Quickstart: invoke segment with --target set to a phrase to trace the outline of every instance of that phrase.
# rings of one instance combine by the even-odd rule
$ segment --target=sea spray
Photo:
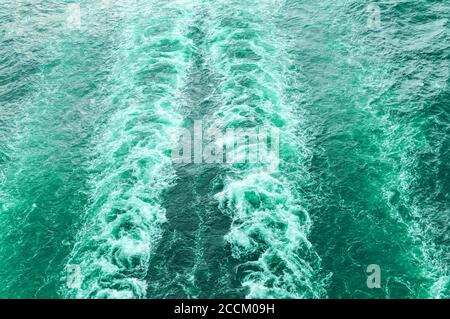
[[[230,215],[232,222],[230,230],[225,237],[230,246],[233,257],[241,262],[236,269],[237,278],[247,290],[247,298],[303,298],[324,296],[323,281],[316,276],[320,266],[320,260],[307,238],[311,224],[309,216],[303,207],[301,198],[292,183],[286,177],[288,167],[294,162],[298,169],[297,179],[307,178],[300,173],[306,169],[301,167],[308,151],[295,135],[298,120],[293,112],[293,107],[284,101],[286,57],[272,20],[272,14],[279,4],[277,1],[233,1],[226,6],[218,2],[213,2],[213,13],[209,24],[210,32],[208,42],[209,52],[216,71],[221,77],[220,89],[222,101],[220,107],[213,115],[211,121],[215,126],[223,129],[236,128],[274,127],[280,130],[280,154],[271,153],[273,162],[280,162],[280,171],[272,171],[268,162],[234,164],[230,167],[225,182],[224,188],[216,197],[223,212]]]
[[[0,298],[112,297],[187,298],[297,297],[364,298],[448,298],[450,294],[450,259],[449,54],[449,2],[440,0],[392,1],[337,1],[333,0],[229,1],[160,1],[124,0],[28,1],[2,0],[0,16]],[[171,130],[189,126],[196,120],[204,120],[204,128],[280,130],[280,152],[267,152],[267,161],[231,163],[207,159],[173,165],[170,158]],[[245,159],[256,144],[249,138],[249,145],[238,150],[239,159]],[[380,269],[379,282],[371,286],[367,269]],[[226,136],[217,142],[230,143]]]
[[[80,267],[76,275],[82,277],[78,285],[69,285],[64,291],[65,297],[88,298],[142,298],[146,296],[146,285],[145,278],[151,253],[156,247],[161,236],[161,225],[166,221],[164,209],[161,205],[161,194],[176,180],[169,153],[173,142],[172,131],[181,125],[182,119],[177,110],[181,105],[179,99],[183,85],[185,72],[189,64],[189,40],[183,35],[189,21],[191,4],[181,1],[170,1],[136,2],[129,9],[128,23],[123,30],[111,79],[113,90],[109,102],[116,108],[104,127],[104,131],[97,139],[97,155],[92,163],[91,170],[93,175],[91,201],[86,217],[86,224],[79,236],[67,266]]]

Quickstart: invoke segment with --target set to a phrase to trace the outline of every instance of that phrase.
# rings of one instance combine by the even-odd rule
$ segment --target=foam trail
[[[448,298],[450,294],[449,208],[442,182],[441,171],[446,169],[443,163],[448,157],[445,152],[446,136],[445,122],[448,117],[448,82],[450,74],[448,55],[448,44],[445,40],[449,37],[448,20],[448,5],[438,8],[434,7],[433,2],[419,1],[413,11],[422,12],[417,20],[407,25],[399,27],[390,21],[385,23],[382,38],[375,37],[368,49],[377,53],[365,55],[380,58],[374,64],[380,66],[376,73],[380,75],[379,83],[385,84],[369,102],[367,108],[375,114],[383,114],[382,121],[385,138],[382,144],[381,159],[392,166],[392,173],[385,174],[388,178],[382,189],[383,196],[389,208],[390,217],[406,227],[407,235],[415,245],[408,250],[419,261],[418,268],[422,277],[426,279],[425,296],[429,298]],[[384,7],[385,12],[399,15],[400,8],[394,5]],[[388,31],[400,28],[402,37],[397,39]],[[413,296],[418,296],[422,290],[409,283],[411,291],[417,290]],[[393,295],[388,286],[387,292],[388,298]],[[426,20],[428,13],[433,15],[432,20]],[[440,58],[431,60],[428,55],[432,51],[431,56]],[[412,10],[405,6],[404,10]],[[405,20],[407,15],[401,15]]]
[[[312,142],[315,158],[312,172],[318,200],[311,211],[315,224],[310,238],[317,246],[323,260],[323,267],[333,272],[333,280],[329,287],[329,295],[338,298],[408,298],[447,297],[449,290],[448,200],[444,183],[446,133],[448,93],[448,21],[445,6],[437,7],[433,1],[418,1],[414,3],[380,3],[382,22],[378,29],[367,23],[368,16],[360,14],[367,9],[367,4],[359,1],[334,2],[292,1],[290,7],[292,31],[292,37],[297,43],[298,69],[302,71],[307,114],[315,131]],[[382,269],[381,289],[368,289],[364,283],[367,275],[363,270],[371,263],[377,263]]]
[[[212,64],[222,79],[218,89],[222,103],[208,125],[225,130],[229,128],[260,128],[265,130],[280,129],[281,151],[268,153],[270,160],[255,164],[234,164],[229,169],[223,190],[216,195],[222,210],[232,218],[231,228],[225,238],[231,247],[233,257],[241,261],[237,271],[238,278],[247,289],[247,298],[303,298],[324,296],[324,278],[319,278],[320,260],[307,238],[311,224],[308,213],[303,209],[302,200],[296,188],[308,178],[306,172],[309,150],[305,147],[303,138],[297,135],[297,128],[301,121],[291,104],[285,102],[284,93],[287,88],[285,76],[290,62],[282,47],[283,43],[273,21],[274,13],[279,5],[278,1],[232,1],[226,5],[214,0],[211,6],[208,45]],[[273,170],[271,163],[280,162],[280,171]]]
[[[184,81],[184,75],[189,63],[189,40],[182,35],[188,23],[192,6],[188,1],[176,1],[168,3],[164,1],[132,1],[126,7],[128,11],[126,25],[121,35],[112,78],[112,95],[108,103],[114,105],[115,110],[104,127],[104,132],[98,136],[96,156],[92,163],[92,187],[91,204],[87,212],[85,228],[79,235],[68,264],[71,270],[79,268],[81,277],[79,284],[75,281],[63,292],[66,297],[87,298],[142,298],[146,296],[147,285],[144,279],[146,274],[151,254],[161,236],[161,225],[166,221],[165,211],[161,205],[161,193],[174,183],[175,174],[171,164],[170,153],[173,129],[181,126],[182,118],[177,111],[179,97]]]
[[[412,111],[407,120],[400,119],[394,114],[390,119],[390,126],[387,130],[389,138],[384,145],[384,158],[391,162],[397,173],[391,181],[382,187],[383,194],[394,218],[407,227],[409,237],[413,239],[415,245],[419,250],[421,274],[428,279],[427,292],[428,298],[450,298],[450,270],[449,266],[450,256],[449,235],[450,213],[440,175],[446,164],[442,162],[449,156],[444,150],[446,141],[445,130],[445,119],[449,113],[439,108],[448,102],[448,94],[442,92],[449,89],[447,84],[450,72],[447,60],[442,62],[422,63],[422,69],[413,71],[417,78],[426,83],[433,81],[435,85],[426,91],[427,100],[423,98],[424,94],[422,90],[398,98],[399,104],[403,106],[408,105]],[[442,21],[433,24],[435,35],[445,35],[444,27],[436,28]],[[439,42],[435,39],[430,38],[435,40],[422,44],[425,48]],[[444,46],[435,45],[436,52],[446,50]],[[420,110],[421,106],[428,112],[426,116],[422,116]],[[415,38],[411,37],[405,43],[416,42]]]

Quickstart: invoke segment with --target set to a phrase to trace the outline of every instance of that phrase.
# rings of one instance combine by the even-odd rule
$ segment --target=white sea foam
[[[230,215],[232,219],[231,229],[224,239],[230,244],[233,257],[241,262],[235,273],[243,286],[248,288],[247,298],[291,298],[324,296],[323,281],[317,278],[317,272],[320,268],[320,260],[307,238],[311,224],[309,216],[301,204],[302,200],[294,186],[296,182],[287,179],[286,169],[293,164],[298,170],[296,181],[308,178],[303,173],[308,151],[295,133],[299,121],[292,106],[284,100],[285,81],[284,77],[289,63],[281,46],[282,41],[277,35],[275,26],[271,22],[273,9],[279,2],[268,1],[247,3],[232,2],[232,10],[218,3],[213,4],[208,43],[212,62],[222,79],[219,89],[222,104],[211,119],[213,125],[224,129],[232,127],[248,128],[261,126],[267,129],[276,128],[280,130],[280,152],[266,154],[272,159],[261,163],[231,164],[224,188],[216,197],[223,212]],[[270,163],[280,163],[280,171],[272,171]]]
[[[86,298],[142,298],[146,296],[146,286],[145,277],[151,255],[161,237],[161,226],[166,220],[165,211],[161,205],[161,193],[174,183],[175,175],[171,162],[172,130],[182,125],[182,116],[178,113],[180,91],[189,62],[185,55],[191,42],[183,36],[189,20],[191,6],[155,1],[151,3],[136,3],[136,7],[128,8],[138,16],[129,15],[119,41],[119,49],[115,56],[116,62],[111,79],[113,89],[111,98],[104,103],[113,103],[115,110],[96,140],[97,152],[92,163],[93,173],[91,203],[86,216],[86,225],[80,234],[68,264],[80,266],[81,286],[65,289],[64,293],[67,297]]]

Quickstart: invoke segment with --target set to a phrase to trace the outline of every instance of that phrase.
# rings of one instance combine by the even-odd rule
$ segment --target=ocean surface
[[[395,0],[373,1],[339,0],[78,0],[0,0],[0,298],[450,298],[450,2],[446,0]],[[279,151],[266,153],[267,161],[255,163],[180,163],[173,160],[174,131],[193,128],[195,121],[201,121],[204,128],[279,130]],[[381,271],[379,287],[368,286],[368,265],[377,265]]]

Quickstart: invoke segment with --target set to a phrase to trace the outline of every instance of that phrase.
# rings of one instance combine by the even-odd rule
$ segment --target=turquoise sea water
[[[351,0],[235,0],[120,0],[62,1],[0,0],[0,298],[450,298],[450,26],[450,2],[442,0],[355,1]],[[268,154],[270,160],[260,163],[173,163],[174,129],[189,128],[200,119],[205,128],[279,130],[279,152]],[[367,265],[380,265],[381,286],[372,289],[367,286]]]

